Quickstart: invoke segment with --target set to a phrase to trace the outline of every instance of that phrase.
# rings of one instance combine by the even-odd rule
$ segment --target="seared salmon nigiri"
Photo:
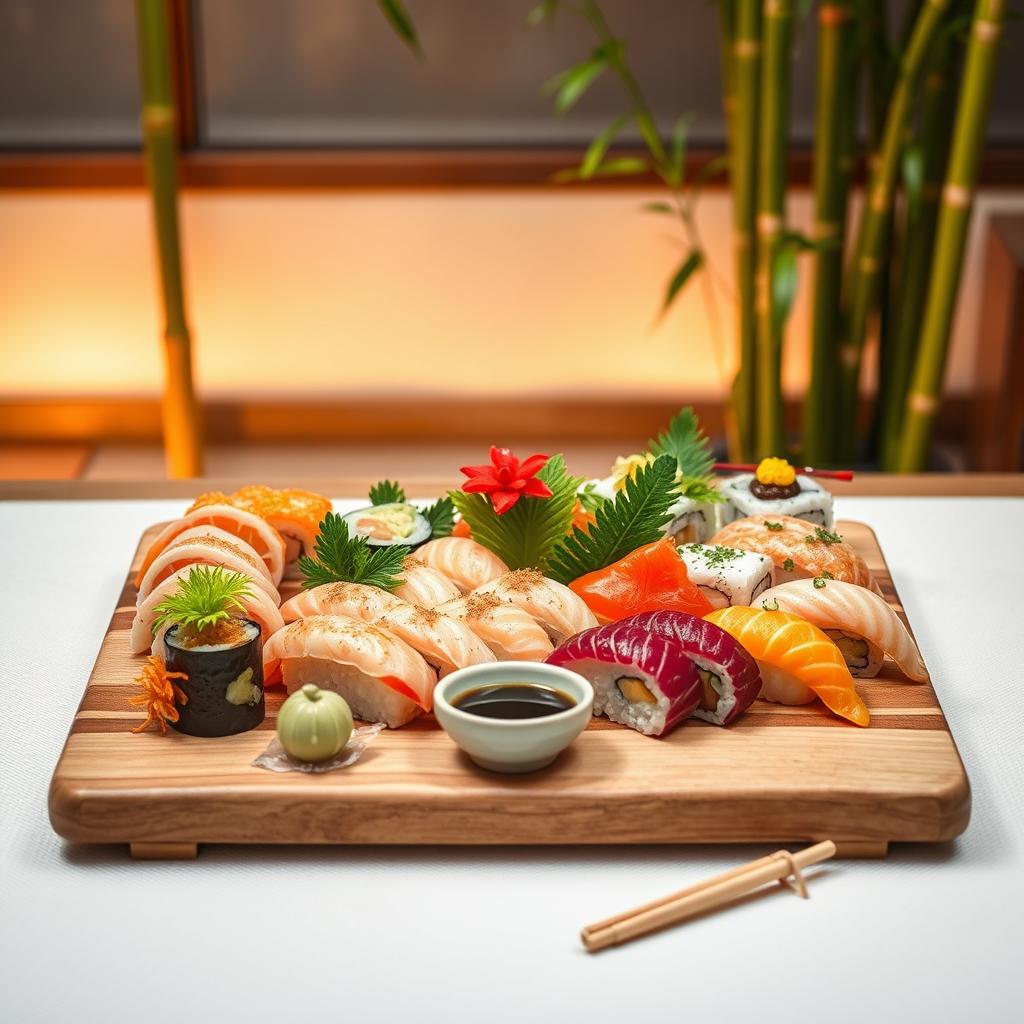
[[[438,606],[434,610],[447,616],[461,620],[482,640],[499,660],[543,661],[554,649],[546,630],[526,611],[514,604],[505,603],[497,594],[493,593],[474,593]]]
[[[415,558],[446,575],[464,594],[510,571],[504,562],[488,549],[475,541],[467,538],[449,536],[430,541],[417,549]]]
[[[520,569],[505,574],[477,588],[473,594],[493,594],[505,603],[515,605],[533,617],[545,630],[555,643],[561,643],[570,636],[598,624],[598,620],[583,599],[567,587],[534,569]]]

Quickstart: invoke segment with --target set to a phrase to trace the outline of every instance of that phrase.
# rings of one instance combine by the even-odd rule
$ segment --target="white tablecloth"
[[[770,849],[765,847],[657,848],[324,848],[208,847],[194,863],[135,863],[124,847],[74,848],[52,833],[46,814],[46,788],[141,531],[147,524],[180,514],[181,501],[0,502],[0,535],[4,543],[0,611],[0,1021],[65,1021],[443,1021],[924,1021],[1019,1020],[1024,999],[1024,856],[1024,670],[1024,499],[850,498],[841,502],[840,517],[865,520],[876,528],[973,783],[974,813],[966,835],[947,846],[895,846],[885,862],[833,862],[818,872],[806,902],[782,889],[688,926],[595,956],[586,955],[576,938],[582,925],[691,883]]]

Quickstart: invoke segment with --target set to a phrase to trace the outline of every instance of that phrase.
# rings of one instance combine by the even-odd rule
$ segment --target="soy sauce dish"
[[[472,666],[456,671],[441,680],[434,692],[434,715],[449,736],[478,766],[493,771],[518,774],[535,771],[547,766],[582,733],[592,715],[594,694],[591,684],[583,676],[566,669],[542,663],[509,661]]]

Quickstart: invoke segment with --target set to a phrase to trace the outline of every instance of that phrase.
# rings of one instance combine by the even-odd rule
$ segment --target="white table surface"
[[[208,847],[194,863],[135,863],[123,847],[74,848],[52,833],[45,810],[48,782],[143,527],[181,513],[181,501],[0,502],[0,537],[4,538],[0,613],[0,1021],[126,1021],[509,1021],[946,1021],[1019,1020],[1024,999],[1024,855],[1024,669],[1024,604],[1021,593],[1024,499],[846,498],[838,513],[876,528],[973,784],[973,817],[965,836],[945,846],[895,845],[885,862],[834,862],[818,870],[807,902],[782,890],[679,929],[592,957],[581,950],[579,927],[769,851],[770,847],[491,848],[326,848]]]

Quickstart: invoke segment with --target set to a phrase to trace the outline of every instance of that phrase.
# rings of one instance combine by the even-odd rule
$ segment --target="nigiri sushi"
[[[522,569],[509,572],[475,589],[472,595],[493,594],[505,603],[514,605],[526,612],[544,628],[555,644],[576,633],[598,624],[598,620],[582,598],[561,583],[546,577],[539,571],[531,569]]]
[[[155,587],[175,571],[193,563],[217,565],[251,577],[255,586],[263,590],[275,605],[280,604],[280,598],[264,562],[250,546],[240,539],[212,526],[201,526],[184,531],[156,557],[139,583],[137,604],[141,605]]]
[[[692,715],[700,703],[704,689],[696,666],[679,643],[653,633],[641,625],[617,622],[588,629],[568,639],[545,660],[549,663],[571,669],[587,678],[594,687],[594,711],[649,736],[662,736]]]
[[[612,622],[644,611],[673,610],[703,615],[713,608],[707,598],[689,578],[686,564],[673,541],[666,538],[638,548],[615,563],[574,580],[569,586],[572,591],[581,597],[595,614],[599,622]]]
[[[393,729],[409,722],[421,712],[431,710],[437,675],[416,651],[388,631],[347,617],[318,615],[292,622],[273,634],[264,645],[263,654],[265,686],[282,678],[289,694],[309,682],[338,693],[347,701],[355,717],[368,722],[383,722]]]
[[[451,536],[431,540],[416,550],[416,558],[445,575],[465,594],[509,571],[505,563],[487,548],[471,539]]]
[[[178,589],[179,581],[189,577],[196,564],[189,564],[173,573],[153,588],[137,609],[131,628],[130,645],[132,653],[137,654],[150,649],[154,655],[163,655],[162,641],[166,626],[154,632],[153,627],[157,617],[156,608],[164,598]],[[249,575],[248,597],[242,598],[243,609],[237,613],[259,624],[264,640],[285,624],[280,611],[264,590]]]
[[[191,528],[207,525],[219,528],[249,544],[264,561],[275,586],[280,584],[285,569],[285,543],[280,534],[262,518],[249,512],[226,503],[220,503],[194,508],[182,517],[169,524],[151,543],[144,557],[135,581],[138,587],[149,567],[158,555],[183,532]]]
[[[778,516],[791,516],[831,530],[833,525],[833,496],[812,477],[797,474],[785,459],[769,458],[762,460],[755,473],[743,473],[729,478],[719,483],[719,489],[726,501],[721,510],[723,525],[745,516],[759,515]]]
[[[402,581],[401,585],[394,591],[395,596],[410,603],[429,608],[460,597],[462,593],[449,578],[436,569],[432,568],[413,556],[408,556],[404,561],[402,571],[399,575]]]
[[[775,564],[775,582],[780,583],[799,578],[827,577],[870,588],[874,585],[873,577],[859,554],[838,535],[826,529],[786,515],[761,515],[741,518],[722,528],[709,542],[713,545],[721,545],[764,554]]]
[[[887,653],[906,676],[918,682],[927,680],[927,672],[916,644],[902,620],[884,599],[870,590],[841,581],[820,578],[790,581],[772,588],[761,595],[756,602],[757,607],[794,614],[822,629],[837,644],[853,676],[867,677],[876,676]]]
[[[693,712],[694,716],[719,725],[727,725],[738,717],[760,694],[762,683],[757,664],[741,644],[725,631],[710,621],[683,612],[661,611],[643,613],[624,620],[621,625],[635,626],[678,643],[694,663],[702,684],[702,693],[699,705]]]
[[[709,613],[705,618],[733,636],[756,659],[764,683],[760,696],[769,701],[791,705],[810,703],[816,695],[834,713],[860,726],[869,725],[870,714],[856,690],[853,679],[837,646],[816,626],[790,613],[738,606],[732,606]]]
[[[488,646],[464,623],[435,611],[410,604],[379,588],[350,583],[339,582],[322,585],[300,593],[282,606],[281,613],[286,621],[314,615],[343,615],[378,625],[401,639],[422,655],[429,664],[445,673],[471,665],[496,661]]]
[[[691,581],[696,584],[714,609],[734,604],[751,606],[759,594],[773,586],[774,565],[766,555],[719,545],[706,545],[694,543],[684,545],[679,549]]]
[[[473,593],[434,607],[435,611],[464,622],[487,646],[498,660],[542,661],[552,652],[553,646],[547,632],[531,615],[515,604],[505,603],[496,593]]]

